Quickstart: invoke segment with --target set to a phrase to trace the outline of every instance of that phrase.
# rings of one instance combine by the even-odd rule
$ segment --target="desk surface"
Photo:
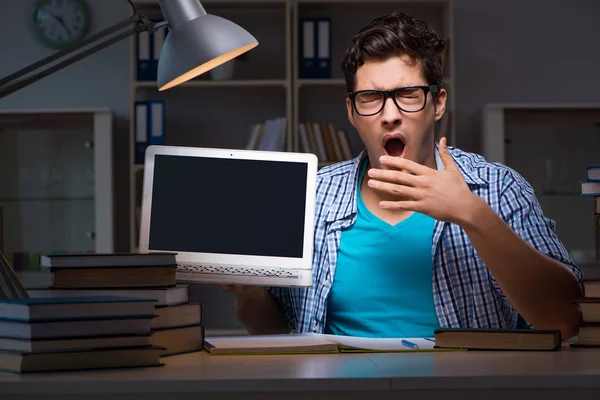
[[[399,353],[243,356],[210,356],[201,352],[163,358],[166,366],[153,368],[85,371],[64,373],[18,374],[0,373],[0,395],[102,393],[152,393],[157,392],[188,393],[240,391],[251,392],[362,391],[370,392],[404,390],[414,390],[516,388],[591,388],[600,389],[600,349],[574,349],[565,346],[561,352],[473,352]]]

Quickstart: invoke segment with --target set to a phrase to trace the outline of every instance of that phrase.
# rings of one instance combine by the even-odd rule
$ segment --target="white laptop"
[[[277,286],[312,286],[312,265],[317,159],[314,154],[168,146],[153,146],[146,149],[140,229],[140,252],[177,252],[177,280],[191,282]]]

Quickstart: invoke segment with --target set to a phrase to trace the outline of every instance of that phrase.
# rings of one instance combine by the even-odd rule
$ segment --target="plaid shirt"
[[[432,245],[434,307],[441,327],[486,328],[517,328],[518,313],[510,303],[474,248],[464,230],[458,225],[440,221],[435,221]],[[313,264],[313,286],[301,288],[268,288],[283,310],[291,329],[300,332],[323,332],[326,325],[327,300],[333,281],[342,228],[352,225],[356,219],[357,208],[356,193],[361,160],[368,156],[364,150],[357,158],[321,169],[318,174],[316,201]],[[539,251],[564,263],[579,280],[583,277],[581,270],[574,264],[555,232],[555,221],[545,218],[532,188],[526,180],[512,169],[500,164],[486,162],[484,158],[476,154],[465,152],[450,146],[449,151],[473,193],[483,198],[502,219],[521,237]],[[438,171],[443,168],[436,143],[435,152]]]

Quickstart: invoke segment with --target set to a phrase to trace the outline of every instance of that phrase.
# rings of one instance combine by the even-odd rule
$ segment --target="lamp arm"
[[[95,34],[81,41],[69,48],[57,52],[22,69],[0,80],[0,99],[59,70],[130,36],[136,33],[147,31],[152,33],[168,24],[164,21],[156,24],[151,21],[144,14],[135,14],[129,18]],[[50,67],[27,78],[22,79],[24,76],[61,58],[70,55],[70,57]],[[77,51],[101,39],[105,40],[74,55],[71,55]],[[114,33],[128,27],[128,29],[118,34]],[[111,38],[105,39],[108,35],[113,35]]]

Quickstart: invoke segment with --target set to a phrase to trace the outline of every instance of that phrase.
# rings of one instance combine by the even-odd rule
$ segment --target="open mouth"
[[[405,147],[405,143],[403,138],[399,136],[390,136],[384,138],[384,148],[386,152],[389,156],[396,157],[400,157],[403,155]]]

